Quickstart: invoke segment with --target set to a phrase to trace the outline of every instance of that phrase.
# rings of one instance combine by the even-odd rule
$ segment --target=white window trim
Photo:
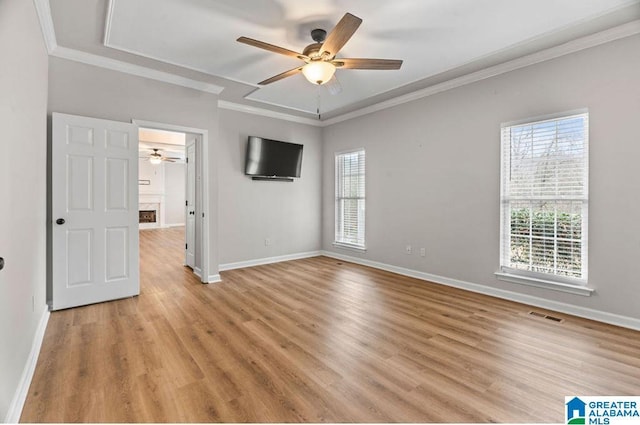
[[[553,120],[570,116],[584,114],[589,114],[588,108],[581,108],[579,109],[569,110],[567,111],[550,114],[541,115],[522,119],[506,122],[501,123],[501,128],[520,125],[530,123],[549,120]]]
[[[581,279],[569,278],[548,274],[518,270],[507,267],[501,266],[501,270],[494,273],[497,279],[503,281],[553,290],[585,296],[591,296],[596,290],[587,286],[587,278]],[[507,122],[501,124],[501,134],[503,128],[541,121],[558,119],[574,115],[587,114],[588,117],[589,112],[587,108],[582,108],[563,112],[545,115]],[[502,232],[504,228],[502,209],[504,200],[502,198],[503,188],[502,190],[503,179],[501,174],[500,204],[501,213],[500,238],[500,262],[502,262],[503,256],[503,249]],[[587,249],[588,239],[588,231],[583,231],[583,250]],[[583,254],[584,267],[586,276],[588,272],[588,257]],[[587,144],[586,148],[587,162],[588,168],[589,156],[589,135],[587,132]],[[589,180],[587,177],[586,186],[587,194],[584,201],[589,202]],[[501,139],[501,157],[500,166],[503,167],[504,161],[503,155],[504,151]],[[588,209],[583,221],[583,226],[588,226]]]
[[[334,241],[332,245],[335,247],[365,252],[367,251],[367,249],[365,245],[361,245],[353,244],[342,242]]]
[[[595,289],[575,284],[567,283],[540,278],[509,273],[507,272],[496,272],[495,275],[498,280],[519,284],[547,289],[585,296],[591,296],[595,291]]]
[[[332,244],[334,247],[348,249],[363,252],[367,252],[366,243],[366,220],[367,212],[365,207],[364,219],[365,223],[365,231],[364,242],[362,245],[339,241],[336,240],[336,230],[335,232],[336,220],[337,214],[336,213],[335,196],[334,198],[334,240]],[[366,184],[368,169],[366,165],[366,151],[364,147],[355,148],[344,150],[334,152],[334,168],[336,163],[338,156],[352,153],[361,152],[359,151],[365,152],[365,205],[366,203]],[[337,183],[336,176],[336,170],[334,170],[334,188]]]

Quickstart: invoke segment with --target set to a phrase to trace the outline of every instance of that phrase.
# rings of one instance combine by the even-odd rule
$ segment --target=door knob
[[[62,218],[60,218],[56,220],[56,224],[61,225],[63,225],[65,222],[66,221]]]

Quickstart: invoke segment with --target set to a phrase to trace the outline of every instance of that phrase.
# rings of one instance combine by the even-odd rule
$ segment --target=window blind
[[[336,210],[335,225],[335,242],[350,245],[364,248],[365,244],[365,150],[360,150],[352,152],[337,154],[335,158],[336,184],[336,193],[335,206]]]
[[[588,114],[584,113],[553,119],[502,127],[501,252],[501,268],[506,272],[523,271],[586,281],[587,275],[588,164]]]

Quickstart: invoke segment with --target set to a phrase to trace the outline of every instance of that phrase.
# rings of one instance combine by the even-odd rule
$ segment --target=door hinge
[[[202,218],[206,217],[205,216],[204,211],[202,214]]]
[[[186,163],[190,162],[189,161],[189,158],[188,157],[184,158],[186,159]]]
[[[188,248],[188,244],[185,244],[185,250],[189,249]]]
[[[188,206],[188,200],[185,200],[185,206]]]

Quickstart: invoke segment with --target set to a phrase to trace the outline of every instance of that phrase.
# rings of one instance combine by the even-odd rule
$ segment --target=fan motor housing
[[[319,52],[322,46],[322,43],[318,42],[319,43],[314,43],[307,46],[303,51],[303,55],[308,57],[310,58],[314,58],[319,56]]]
[[[327,32],[325,30],[318,28],[311,30],[311,38],[317,43],[322,43],[325,41]]]

